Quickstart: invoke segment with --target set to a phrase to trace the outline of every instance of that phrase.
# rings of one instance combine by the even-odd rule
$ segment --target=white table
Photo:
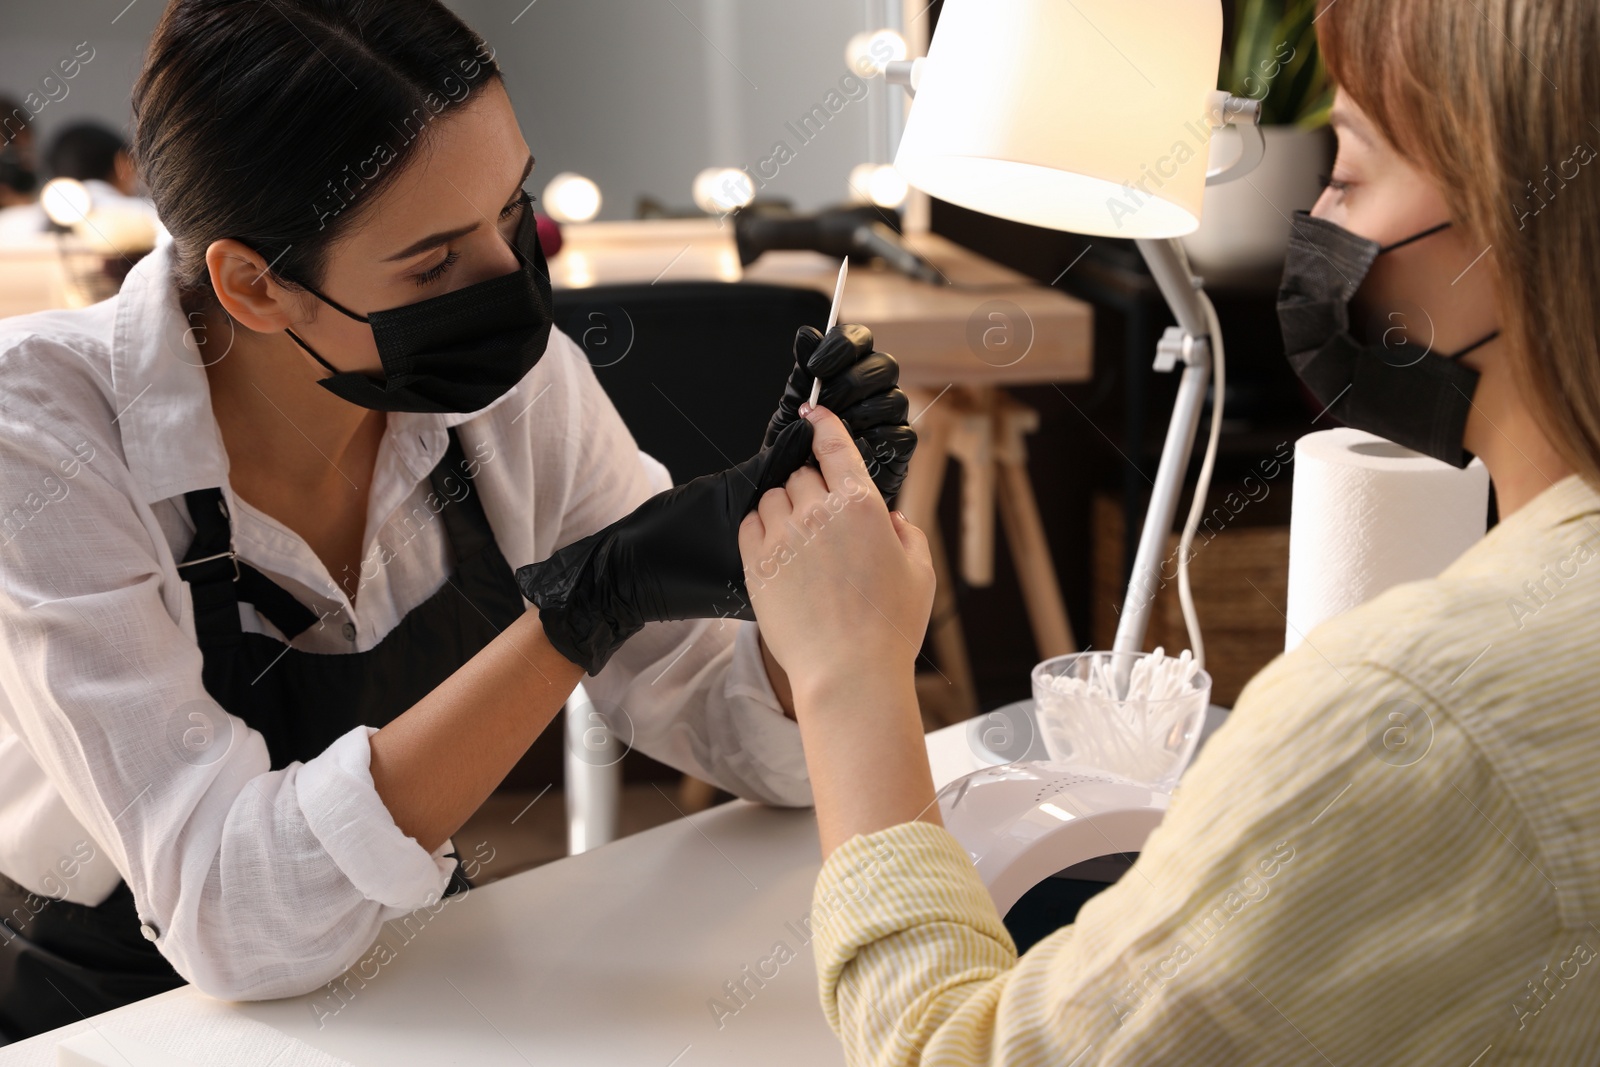
[[[384,935],[397,948],[392,959],[369,968],[370,981],[351,980],[347,1003],[328,993],[276,1001],[222,1004],[188,986],[1,1049],[0,1066],[55,1067],[59,1042],[93,1028],[109,1040],[132,1039],[199,1063],[266,1064],[326,1063],[313,1049],[362,1067],[458,1063],[482,1067],[563,1065],[651,1067],[843,1064],[841,1049],[820,1013],[812,952],[802,941],[820,856],[813,813],[731,802],[571,858],[564,859],[450,898],[406,937],[391,928]],[[964,723],[928,735],[930,759],[940,785],[981,765],[967,747]],[[222,1030],[233,1018],[265,1024],[286,1038],[260,1044],[255,1057],[221,1047],[194,1048],[208,1029]],[[723,988],[769,954],[780,940],[797,954],[739,1007]],[[709,1004],[714,998],[740,1010],[718,1023]]]
[[[421,916],[409,934],[385,930],[395,954],[349,981],[343,1000],[329,992],[276,1001],[224,1004],[186,986],[0,1050],[0,1067],[56,1067],[58,1044],[92,1029],[112,1043],[130,1039],[197,1063],[261,1067],[403,1065],[705,1067],[710,1064],[823,1067],[844,1062],[839,1044],[821,1016],[812,954],[801,921],[808,915],[820,857],[813,812],[733,802],[470,891]],[[935,787],[996,761],[980,757],[971,727],[991,724],[983,716],[926,735]],[[780,940],[796,953],[739,1005],[725,989],[772,952]],[[1201,740],[1221,721],[1222,709],[1213,707]],[[713,999],[737,1012],[716,1017]]]

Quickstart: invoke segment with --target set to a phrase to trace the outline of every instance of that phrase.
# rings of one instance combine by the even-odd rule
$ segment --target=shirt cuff
[[[829,1025],[839,1033],[840,1017],[836,992],[842,972],[863,947],[930,923],[966,926],[997,943],[1011,964],[1017,959],[1016,947],[974,865],[956,838],[940,825],[917,820],[865,835],[857,834],[838,847],[821,867],[814,891],[811,915],[820,999]],[[871,990],[875,985],[869,976],[851,985]],[[937,966],[939,961],[922,959],[917,964]]]
[[[791,802],[796,806],[808,806],[813,802],[798,724],[785,715],[768,675],[759,645],[759,631],[756,622],[741,622],[738,628],[724,685],[724,695],[735,718],[739,744],[745,755],[764,771],[763,779],[770,782],[789,782],[800,792]]]
[[[358,726],[335,740],[324,752],[302,765],[297,779],[299,803],[309,828],[329,857],[364,897],[390,907],[412,909],[439,901],[455,868],[455,861],[443,855],[452,848],[448,840],[431,854],[398,827],[376,791],[370,772],[370,736],[378,731],[371,726]]]

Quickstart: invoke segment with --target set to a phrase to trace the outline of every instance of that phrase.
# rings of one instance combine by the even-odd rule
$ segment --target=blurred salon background
[[[1173,399],[1177,376],[1151,373],[1151,353],[1170,317],[1132,242],[1037,229],[933,201],[899,182],[890,164],[909,98],[882,75],[885,62],[923,54],[942,5],[886,0],[447,0],[492,45],[530,146],[562,325],[577,338],[591,315],[580,291],[605,283],[781,281],[785,253],[733,245],[738,218],[806,219],[835,208],[881,224],[911,253],[957,246],[972,276],[995,270],[1071,304],[1059,316],[1082,326],[1081,373],[1024,377],[969,339],[991,333],[976,311],[939,330],[973,368],[995,367],[994,384],[957,373],[947,396],[935,370],[920,372],[929,427],[960,412],[966,426],[1011,427],[1040,537],[1012,537],[992,456],[955,442],[927,504],[950,558],[918,685],[930,729],[1029,696],[1029,668],[1052,653],[1024,592],[1048,563],[1076,649],[1109,647]],[[1221,88],[1269,99],[1267,160],[1248,188],[1208,192],[1203,230],[1188,242],[1229,338],[1227,417],[1208,503],[1225,510],[1194,567],[1195,594],[1216,674],[1212,700],[1230,706],[1241,684],[1283,647],[1290,481],[1279,459],[1315,413],[1284,361],[1273,308],[1289,211],[1310,206],[1333,151],[1313,34],[1283,35],[1304,4],[1226,2]],[[166,238],[127,155],[130,94],[161,0],[97,0],[82,5],[4,4],[0,20],[0,316],[105,299],[144,251]],[[479,818],[510,851],[497,876],[566,854],[561,729],[550,728]],[[643,445],[683,479],[723,465],[674,413],[628,401],[630,363],[587,344],[599,375]],[[624,758],[623,834],[725,798],[680,783],[678,774],[631,751]],[[781,338],[749,399],[748,430],[756,443],[789,366]],[[1158,596],[1147,646],[1186,644],[1174,589]],[[669,249],[656,275],[607,276],[618,247]],[[891,269],[869,251],[852,251],[851,287]],[[1065,328],[1025,312],[1010,327],[1047,337]],[[906,373],[922,353],[883,342]],[[551,785],[552,797],[526,818],[511,818]],[[654,223],[653,245],[627,226]],[[682,315],[693,318],[695,290],[685,288]],[[888,322],[848,315],[889,336]],[[1296,82],[1273,80],[1293,62]],[[700,255],[711,232],[724,246]]]

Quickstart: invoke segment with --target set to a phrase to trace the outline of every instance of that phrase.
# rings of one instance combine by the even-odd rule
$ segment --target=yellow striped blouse
[[[1326,1064],[1600,1064],[1600,494],[1573,474],[1508,516],[1436,579],[1402,585],[1321,626],[1255,676],[1184,776],[1168,814],[1130,870],[1021,959],[963,849],[945,829],[918,821],[851,838],[824,863],[815,891],[816,956],[823,1009],[853,1065]]]

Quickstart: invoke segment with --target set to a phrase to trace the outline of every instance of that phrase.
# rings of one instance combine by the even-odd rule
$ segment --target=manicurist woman
[[[1600,8],[1588,0],[1501,4],[1456,0],[1342,0],[1321,6],[1317,34],[1339,90],[1332,115],[1340,146],[1329,186],[1309,216],[1296,217],[1278,303],[1286,350],[1296,371],[1340,419],[1459,466],[1481,457],[1495,487],[1499,522],[1434,580],[1403,584],[1316,628],[1254,677],[1190,768],[1135,864],[1060,929],[1020,955],[962,844],[941,827],[917,712],[912,670],[934,590],[926,542],[873,497],[849,504],[771,580],[750,586],[765,635],[791,676],[825,855],[811,914],[822,1007],[852,1065],[1417,1065],[1592,1065],[1600,1054],[1600,334],[1600,180],[1591,169],[1600,139]],[[739,533],[747,562],[782,552],[790,516],[866,480],[843,427],[819,409],[815,447],[823,462],[767,494]],[[1398,320],[1412,329],[1404,355],[1381,332]],[[865,596],[877,612],[839,612]]]
[[[173,242],[140,260],[117,297],[83,310],[33,314],[0,325],[0,1032],[21,1038],[188,981],[217,996],[252,999],[307,992],[337,975],[369,947],[381,921],[437,901],[458,868],[451,838],[546,726],[586,671],[598,706],[646,753],[751,799],[792,806],[811,802],[788,686],[750,620],[734,524],[811,456],[811,424],[795,416],[816,372],[892,496],[914,443],[893,363],[858,325],[797,337],[795,368],[757,456],[674,490],[663,467],[639,451],[576,345],[551,325],[551,290],[526,183],[535,165],[489,46],[434,0],[172,0],[156,30],[133,96],[136,160]]]

